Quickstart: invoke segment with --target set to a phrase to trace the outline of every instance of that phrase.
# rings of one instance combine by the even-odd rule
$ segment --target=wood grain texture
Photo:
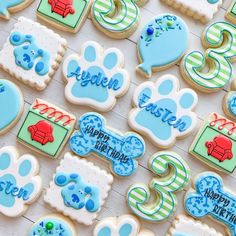
[[[162,3],[158,0],[149,0],[149,2],[141,8],[141,21],[137,30],[130,38],[122,40],[116,40],[109,38],[97,30],[89,17],[84,25],[77,34],[66,33],[58,30],[54,30],[68,40],[69,47],[65,55],[80,51],[81,45],[88,40],[94,40],[101,44],[105,49],[115,46],[121,50],[125,56],[125,67],[129,72],[132,82],[129,90],[125,96],[119,99],[113,110],[103,115],[107,118],[108,125],[123,132],[129,131],[127,120],[128,113],[132,107],[131,102],[133,93],[136,86],[147,80],[135,73],[135,69],[138,63],[136,53],[136,43],[142,29],[151,19],[159,14],[168,12],[177,14],[183,18],[189,26],[190,32],[190,38],[189,51],[196,50],[203,50],[200,39],[201,33],[207,26],[197,22]],[[57,160],[51,160],[32,152],[20,144],[16,142],[16,135],[28,109],[36,97],[41,98],[62,108],[78,116],[93,109],[74,105],[68,103],[65,99],[64,94],[64,89],[65,85],[62,79],[61,70],[61,65],[53,79],[45,90],[41,92],[36,91],[13,78],[1,70],[0,77],[9,79],[18,85],[21,89],[24,95],[25,106],[22,118],[10,132],[0,137],[0,147],[7,145],[15,145],[19,150],[20,154],[27,153],[33,153],[40,163],[44,190],[41,196],[37,202],[29,207],[28,211],[21,218],[10,219],[0,215],[0,236],[22,236],[26,235],[32,225],[37,219],[43,215],[56,211],[51,209],[43,201],[43,195],[51,180],[56,168],[65,152],[69,150],[67,145]],[[150,156],[160,150],[145,139],[147,148],[145,154],[139,164],[139,168],[137,173],[128,178],[123,179],[115,177],[110,194],[97,220],[110,216],[117,216],[123,214],[130,213],[129,209],[126,204],[126,192],[130,185],[137,182],[142,182],[148,184],[152,177],[151,173],[147,167],[147,161]],[[199,127],[203,119],[210,113],[214,111],[223,114],[221,103],[224,96],[229,89],[228,87],[221,91],[213,94],[208,94],[198,93],[199,97],[199,102],[196,109]],[[175,151],[184,158],[191,168],[192,174],[192,178],[200,172],[213,169],[188,154],[188,149],[198,129],[187,138],[183,140],[178,140],[175,145],[171,150]],[[37,19],[35,12],[39,1],[36,0],[31,6],[20,12],[13,15],[10,21],[0,20],[0,47],[1,49],[18,17],[22,15],[31,19],[36,20],[43,24],[45,23]],[[152,224],[142,221],[143,227],[153,230],[157,236],[164,236],[173,221],[174,216],[166,221],[159,224]],[[153,74],[152,81],[164,74],[169,73],[177,76],[180,80],[180,88],[189,87],[180,76],[178,64],[165,71]],[[217,21],[224,21],[224,15],[232,0],[225,0],[223,5],[218,12],[212,22]],[[225,185],[229,188],[234,189],[236,182],[236,172],[230,175],[222,175]],[[92,236],[93,226],[88,227],[81,225],[75,223],[79,236]],[[177,212],[174,214],[184,213],[183,200],[186,190],[191,186],[188,186],[185,190],[177,193],[178,203]],[[109,172],[109,165],[105,162],[91,155],[88,159]],[[202,220],[223,233],[225,229],[219,224],[214,222],[207,218]]]

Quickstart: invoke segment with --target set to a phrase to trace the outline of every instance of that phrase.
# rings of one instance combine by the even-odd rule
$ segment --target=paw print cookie
[[[138,167],[138,162],[135,160],[142,156],[145,151],[145,144],[143,139],[138,135],[136,133],[130,132],[124,135],[110,128],[106,127],[105,120],[102,115],[94,112],[89,112],[80,117],[78,124],[80,131],[75,131],[72,135],[70,139],[70,147],[72,151],[76,154],[80,156],[88,156],[92,152],[96,154],[100,157],[110,162],[112,171],[115,175],[124,177],[129,176],[135,172]]]
[[[123,216],[115,217],[109,217],[101,220],[96,226],[93,233],[93,236],[155,236],[153,232],[150,231],[145,229],[141,229],[141,227],[140,223],[136,218],[131,215],[121,215]]]
[[[123,69],[124,61],[124,57],[120,50],[113,48],[103,51],[102,47],[96,42],[88,41],[82,47],[81,53],[79,55],[73,54],[66,58],[63,65],[63,76],[67,84],[65,90],[65,95],[68,101],[74,104],[81,105],[87,105],[97,110],[105,112],[112,109],[116,102],[116,98],[124,95],[127,91],[129,87],[130,81],[127,71]]]
[[[134,129],[146,135],[153,143],[162,148],[167,148],[173,145],[177,138],[184,137],[192,132],[197,122],[197,115],[191,110],[196,106],[198,99],[197,95],[192,89],[183,89],[179,91],[179,83],[177,77],[170,75],[164,75],[155,82],[146,82],[140,85],[136,90],[134,94],[133,101],[135,107],[129,114],[129,125]]]
[[[4,215],[10,217],[17,217],[23,215],[27,209],[29,204],[32,204],[39,196],[42,190],[42,184],[40,176],[38,174],[39,170],[39,166],[37,160],[32,156],[28,154],[19,157],[17,150],[14,147],[8,146],[0,149],[0,207],[0,212]]]
[[[20,17],[11,32],[9,37],[0,52],[0,66],[6,71],[19,80],[39,90],[44,90],[55,73],[63,57],[67,47],[67,42],[57,34],[38,23],[23,17]]]
[[[4,134],[5,133],[12,127],[17,123],[23,111],[24,103],[23,97],[21,92],[17,86],[13,83],[11,81],[7,80],[0,79],[0,105],[1,109],[0,122],[0,135]]]
[[[108,174],[108,173],[95,166],[90,162],[88,162],[70,154],[71,153],[66,153],[64,158],[57,169],[49,188],[47,189],[46,194],[44,198],[45,202],[72,219],[80,223],[87,225],[91,225],[96,218],[98,213],[101,209],[107,197],[110,190],[113,179],[112,175]]]

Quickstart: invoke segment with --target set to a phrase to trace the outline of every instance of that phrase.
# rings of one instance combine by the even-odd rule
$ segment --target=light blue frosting
[[[131,235],[132,231],[133,233],[132,225],[129,224],[125,224],[120,227],[122,228],[120,228],[117,236],[119,235],[120,236],[127,236]],[[111,229],[107,226],[103,228],[98,232],[99,233],[95,236],[112,236],[112,229]]]
[[[206,0],[211,4],[215,4],[216,3],[220,1],[218,0]]]
[[[13,7],[23,2],[25,0],[1,0],[0,3],[0,15],[6,16],[8,13],[8,8]]]
[[[236,117],[236,92],[235,92],[233,93],[232,93],[228,99],[228,105],[229,111],[231,114],[232,115]]]

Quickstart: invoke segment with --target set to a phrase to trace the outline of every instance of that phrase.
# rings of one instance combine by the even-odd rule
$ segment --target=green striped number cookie
[[[136,29],[138,25],[139,19],[139,7],[146,3],[149,0],[95,0],[92,9],[92,17],[93,21],[98,28],[103,32],[109,36],[113,38],[125,38],[131,35]]]
[[[181,190],[187,185],[190,179],[190,170],[188,166],[182,158],[178,154],[171,152],[159,152],[149,159],[149,167],[154,174],[160,176],[160,178],[154,177],[150,183],[150,188],[156,192],[155,200],[151,203],[148,203],[150,196],[150,191],[148,187],[144,184],[138,183],[130,187],[127,194],[127,198],[128,204],[132,211],[139,217],[149,221],[153,221],[158,222],[166,219],[171,216],[174,212],[176,208],[177,204],[177,200],[174,192]]]
[[[208,27],[204,32],[202,39],[204,45],[207,49],[204,56],[201,52],[196,51],[192,52],[186,56],[182,59],[181,71],[185,79],[191,84],[195,87],[202,91],[207,92],[214,92],[219,90],[223,88],[230,80],[232,76],[232,63],[236,58],[236,27],[229,23],[223,22],[217,22]],[[207,64],[209,68],[208,72],[203,72],[203,70],[206,64]]]

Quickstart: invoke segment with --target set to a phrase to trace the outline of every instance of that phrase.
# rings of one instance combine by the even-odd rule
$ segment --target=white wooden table
[[[127,123],[127,117],[131,107],[131,100],[135,87],[146,80],[146,79],[136,74],[135,69],[138,62],[136,55],[136,43],[142,29],[146,23],[159,14],[168,12],[177,14],[183,18],[188,25],[190,30],[190,40],[189,51],[196,50],[202,50],[200,39],[201,32],[205,29],[206,26],[187,17],[169,7],[158,0],[149,0],[148,4],[141,8],[141,22],[138,29],[130,38],[123,40],[114,40],[109,38],[96,29],[89,17],[80,31],[75,35],[55,30],[68,40],[69,47],[67,51],[66,56],[74,52],[78,52],[82,44],[90,39],[98,42],[106,48],[115,46],[121,50],[125,56],[125,67],[129,72],[132,82],[128,93],[120,99],[114,109],[104,115],[107,119],[109,126],[113,127],[123,132],[130,130]],[[19,150],[21,154],[32,152],[20,144],[16,140],[16,135],[30,105],[37,97],[42,98],[69,111],[77,116],[92,110],[90,108],[72,105],[65,100],[64,93],[64,83],[62,79],[60,67],[50,84],[43,92],[38,92],[14,79],[10,77],[7,73],[0,71],[0,77],[12,80],[14,83],[18,84],[24,94],[25,110],[21,119],[13,129],[8,133],[0,137],[0,147],[7,145],[15,145]],[[51,160],[42,156],[33,153],[37,158],[40,163],[41,169],[40,175],[42,176],[44,189],[42,194],[38,201],[31,205],[28,210],[22,217],[10,219],[0,215],[0,236],[25,236],[34,222],[41,216],[55,211],[46,206],[43,200],[44,193],[60,160],[63,156],[65,152],[69,150],[67,146],[61,154],[58,160]],[[100,220],[105,217],[112,216],[117,216],[130,212],[126,204],[126,191],[131,184],[138,182],[143,182],[148,184],[152,176],[151,172],[147,169],[147,162],[148,158],[159,150],[146,139],[146,152],[139,164],[139,168],[137,173],[128,178],[122,179],[115,177],[110,194],[98,218]],[[211,112],[217,112],[223,114],[221,106],[222,99],[228,89],[212,94],[206,94],[198,93],[199,97],[199,101],[196,110],[200,126],[203,119]],[[192,177],[203,171],[214,170],[188,154],[188,149],[193,139],[195,134],[193,134],[187,138],[176,143],[172,150],[178,153],[186,160],[190,167],[192,172]],[[39,1],[36,0],[31,6],[20,12],[13,15],[10,21],[0,20],[0,49],[6,40],[18,17],[22,15],[33,20],[37,20],[35,12]],[[159,224],[153,224],[142,221],[142,225],[154,231],[157,236],[164,236],[173,221],[174,216],[166,221]],[[152,80],[154,80],[163,74],[170,73],[178,76],[180,80],[181,88],[189,86],[181,78],[178,64],[168,70],[154,74]],[[229,7],[231,0],[225,0],[224,4],[212,21],[225,21],[224,16],[227,8]],[[236,180],[236,173],[222,176],[226,186],[235,190]],[[175,215],[184,212],[183,201],[188,186],[185,190],[177,193],[178,201],[178,207]],[[94,226],[88,227],[76,224],[79,236],[91,236]],[[109,171],[108,164],[100,159],[92,156],[88,158],[100,167]],[[207,218],[203,220],[223,233],[225,231],[221,225]]]

